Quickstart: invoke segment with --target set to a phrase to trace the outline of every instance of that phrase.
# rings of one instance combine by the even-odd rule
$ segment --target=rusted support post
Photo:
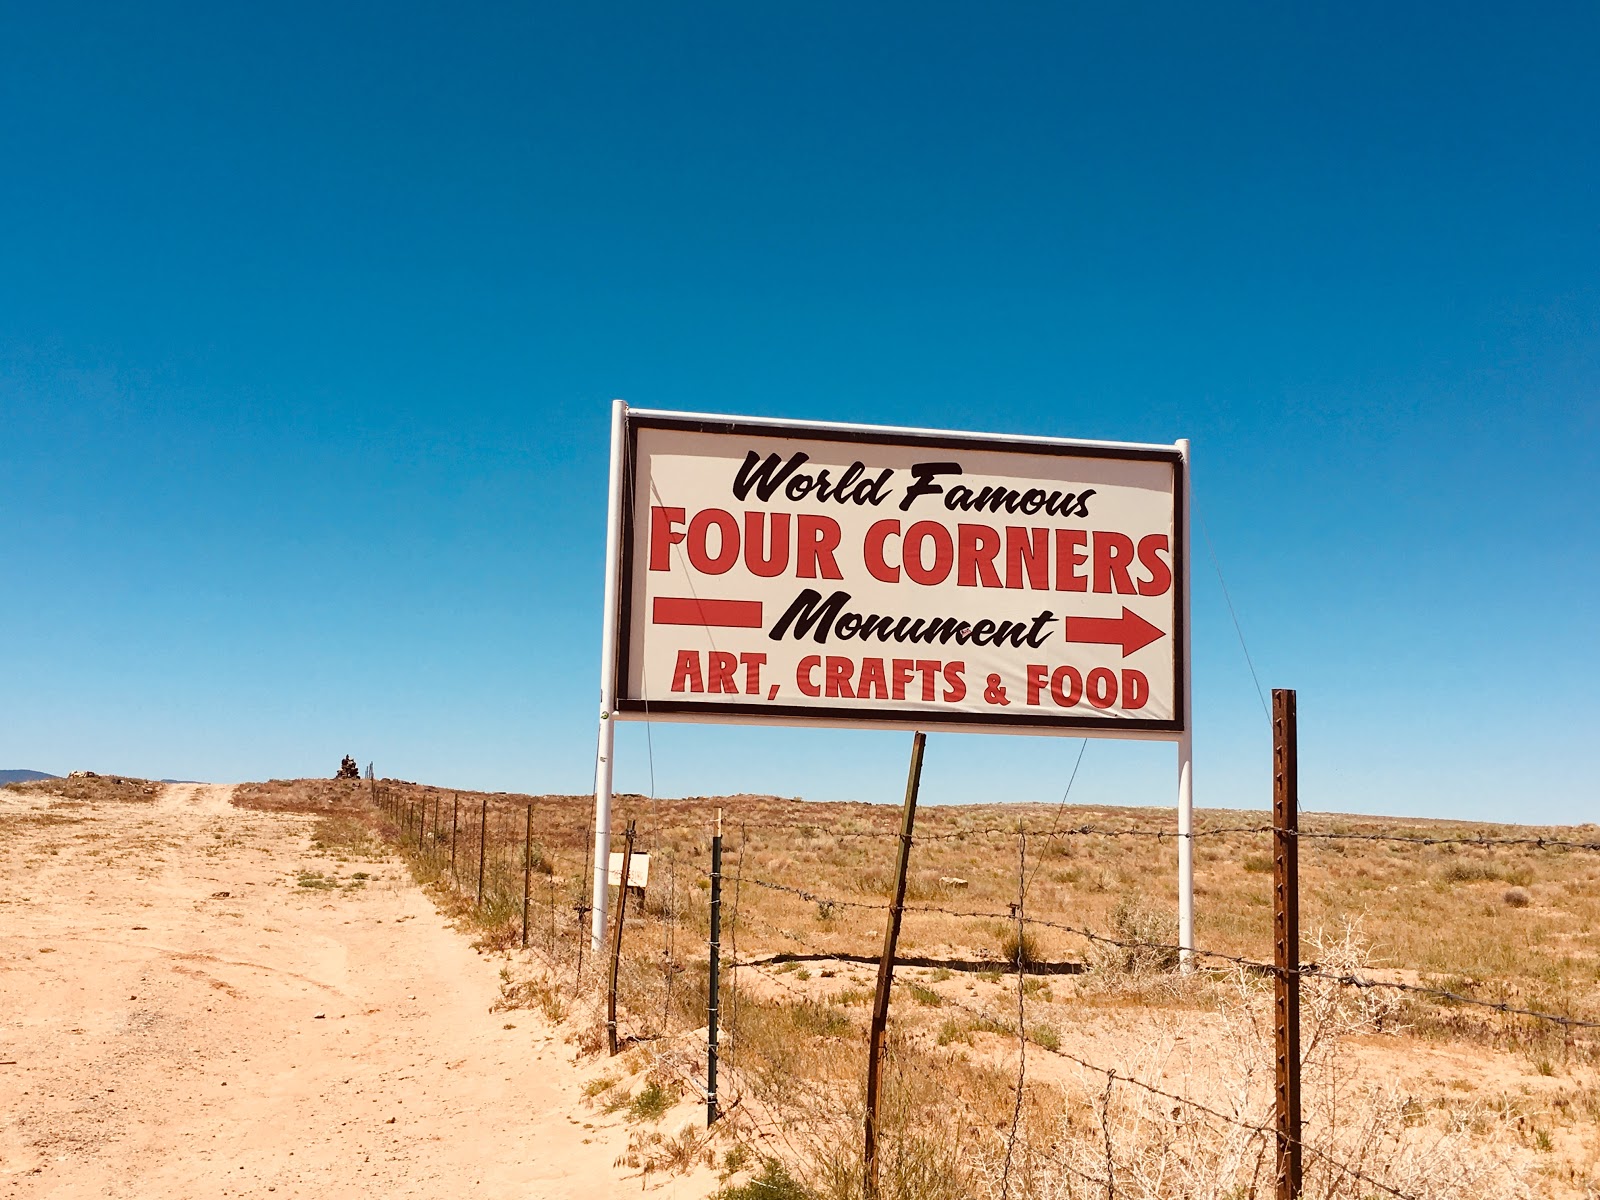
[[[721,903],[722,811],[718,808],[711,852],[710,911],[708,1034],[707,1053],[707,1126],[713,1125],[718,1116],[717,1077],[719,1022]]]
[[[865,1200],[878,1200],[878,1119],[881,1065],[886,1043],[886,1028],[895,953],[904,905],[909,858],[926,734],[917,730],[914,737],[903,811],[893,899],[886,927],[869,1032],[869,1058],[867,1071],[864,1132],[863,1185]]]
[[[531,801],[526,808],[524,859],[524,880],[521,947],[526,948],[528,944],[529,932],[529,911],[531,887],[531,841],[532,807]]]
[[[481,800],[480,811],[479,836],[480,846],[477,880],[477,906],[481,909],[484,898],[484,878],[486,858],[487,798]]]
[[[457,840],[459,809],[459,794],[453,794],[450,851],[450,870],[453,883],[458,882],[457,869]]]
[[[1273,832],[1275,1092],[1276,1150],[1276,1200],[1299,1200],[1302,1188],[1299,968],[1298,812],[1296,695],[1293,690],[1273,689]]]
[[[607,1031],[609,1054],[615,1056],[618,1052],[617,1021],[616,1015],[618,978],[621,943],[626,906],[625,900],[635,834],[635,821],[630,818],[625,833],[625,842],[618,891],[607,995]]]

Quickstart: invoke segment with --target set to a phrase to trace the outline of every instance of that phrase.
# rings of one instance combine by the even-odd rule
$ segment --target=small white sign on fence
[[[650,858],[648,854],[634,853],[629,864],[628,886],[636,888],[645,888],[648,881]],[[609,855],[608,884],[614,886],[620,886],[623,857],[622,853],[613,852]]]

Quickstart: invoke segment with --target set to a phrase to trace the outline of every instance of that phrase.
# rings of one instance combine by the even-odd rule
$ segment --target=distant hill
[[[0,770],[0,784],[61,778],[51,774],[33,770],[19,769],[12,769],[8,770]]]

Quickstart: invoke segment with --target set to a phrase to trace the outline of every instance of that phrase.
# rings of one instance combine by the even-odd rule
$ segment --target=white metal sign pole
[[[603,949],[608,905],[608,886],[615,727],[615,688],[621,552],[622,493],[625,470],[627,404],[619,398],[613,404],[604,588],[599,727],[595,782],[594,857],[591,905],[591,945],[596,954]]]
[[[1181,566],[1183,601],[1180,618],[1185,622],[1185,635],[1182,641],[1182,678],[1180,699],[1182,731],[1177,742],[1178,772],[1178,866],[1180,967],[1183,974],[1193,971],[1194,917],[1192,751],[1193,747],[1192,712],[1191,628],[1192,598],[1190,585],[1191,531],[1193,523],[1190,446],[1189,439],[1179,439],[1176,444],[1181,454],[1183,475],[1181,501],[1182,523],[1181,546]]]

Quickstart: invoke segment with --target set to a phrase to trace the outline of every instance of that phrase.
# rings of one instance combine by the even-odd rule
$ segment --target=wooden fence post
[[[618,1053],[617,1020],[616,1015],[619,962],[626,903],[627,886],[635,834],[635,821],[630,818],[625,833],[625,842],[618,893],[607,997],[607,1031],[609,1052],[612,1057]]]
[[[1299,1200],[1302,1190],[1299,925],[1298,856],[1297,715],[1296,692],[1286,689],[1273,689],[1273,871],[1276,1176],[1276,1200]]]
[[[450,851],[450,868],[453,884],[458,883],[457,864],[457,840],[459,809],[459,794],[453,794]]]
[[[722,811],[719,807],[717,811],[715,831],[712,841],[710,895],[709,989],[707,1063],[707,1128],[714,1123],[718,1115],[717,1082],[717,1061],[719,1026],[721,901]]]
[[[884,945],[880,962],[870,1026],[864,1133],[863,1184],[865,1200],[878,1200],[878,1119],[881,1065],[886,1043],[886,1028],[895,953],[904,905],[909,858],[926,734],[917,730],[914,739],[903,811],[894,895],[886,927]]]

